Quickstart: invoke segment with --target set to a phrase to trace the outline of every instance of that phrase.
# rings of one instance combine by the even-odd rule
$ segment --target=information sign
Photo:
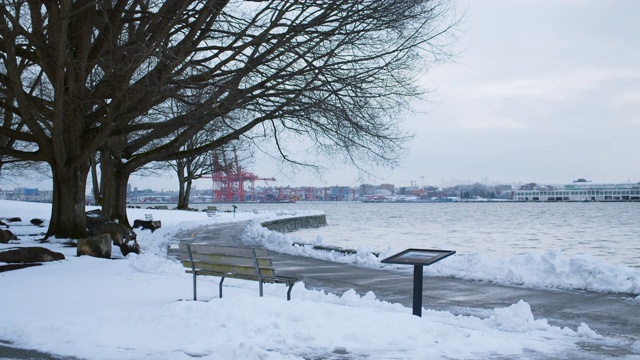
[[[428,266],[449,256],[455,254],[455,251],[426,249],[408,249],[385,259],[380,262],[385,263],[389,263]]]
[[[410,265],[414,265],[413,288],[413,315],[420,316],[421,318],[422,306],[423,272],[423,267],[430,265],[456,253],[456,251],[427,249],[408,249],[380,261],[383,263],[388,263]]]

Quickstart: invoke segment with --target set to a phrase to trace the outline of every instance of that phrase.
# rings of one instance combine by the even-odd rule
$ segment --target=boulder
[[[34,266],[39,266],[43,264],[39,263],[22,263],[20,264],[14,264],[0,265],[0,272],[10,271],[15,270],[21,269]]]
[[[119,246],[124,256],[131,252],[140,253],[140,249],[136,240],[137,234],[130,229],[120,224],[112,222],[107,222],[96,227],[89,231],[89,236],[96,237],[100,235],[108,235],[113,242],[113,245]]]
[[[14,240],[18,240],[18,238],[9,230],[0,230],[0,243],[4,243],[5,244],[9,243],[9,241]]]
[[[42,225],[44,222],[44,220],[36,218],[34,218],[30,220],[30,223],[36,226],[42,226]]]
[[[78,239],[77,252],[77,256],[85,255],[102,258],[110,258],[111,256],[112,243],[113,241],[109,234],[104,234],[100,235],[94,236],[88,238],[84,238]]]
[[[134,220],[133,228],[137,228],[148,229],[154,232],[156,229],[161,228],[161,221],[157,220],[144,220],[136,219],[138,220]]]
[[[5,218],[4,220],[9,223],[14,222],[22,222],[21,218],[19,217],[13,217],[9,218]]]
[[[125,256],[130,253],[133,253],[140,254],[140,247],[138,243],[135,240],[131,243],[123,243],[119,246],[123,256]]]
[[[88,211],[85,213],[86,219],[86,226],[89,231],[97,226],[105,223],[110,221],[109,216],[102,210],[97,209],[95,210]]]
[[[15,248],[5,251],[0,252],[0,262],[13,263],[36,263],[52,261],[63,260],[65,259],[64,255],[60,253],[52,251],[46,248],[40,247],[21,247],[19,248]]]
[[[123,243],[126,243],[132,240],[136,240],[136,234],[130,229],[120,224],[112,222],[107,222],[102,224],[98,225],[90,230],[89,233],[90,236],[95,236],[105,234],[109,234],[113,240],[114,244],[118,246]]]

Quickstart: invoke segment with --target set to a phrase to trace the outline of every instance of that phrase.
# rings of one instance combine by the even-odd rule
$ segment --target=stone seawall
[[[270,230],[279,232],[284,233],[294,231],[298,229],[307,228],[314,228],[327,225],[325,213],[320,215],[313,215],[296,217],[279,219],[267,221],[262,222],[261,225],[266,228]]]

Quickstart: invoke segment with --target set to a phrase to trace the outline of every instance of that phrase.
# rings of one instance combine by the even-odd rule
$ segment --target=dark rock
[[[113,240],[115,245],[119,245],[136,239],[136,234],[130,229],[120,224],[112,222],[106,222],[95,227],[89,231],[89,236],[95,236],[105,234],[109,234]]]
[[[76,247],[77,249],[77,240],[69,239],[71,240],[66,241],[62,243],[65,247]]]
[[[101,235],[95,236],[88,238],[84,238],[78,239],[77,256],[85,255],[102,258],[111,258],[111,249],[113,240],[109,234],[103,234]]]
[[[125,256],[130,253],[133,253],[140,254],[140,247],[138,243],[134,240],[132,244],[126,243],[120,244],[120,249],[123,255]]]
[[[148,229],[154,232],[156,229],[161,228],[161,221],[157,220],[144,220],[136,219],[138,220],[134,220],[133,228],[137,228]]]
[[[103,210],[95,209],[97,210],[86,211],[86,225],[88,230],[90,231],[95,227],[110,221],[109,216]]]
[[[14,222],[22,222],[22,221],[20,217],[14,217],[10,218],[5,218],[4,220],[9,223]]]
[[[13,263],[33,263],[63,260],[65,259],[64,255],[60,253],[52,251],[46,248],[40,247],[23,247],[19,248],[15,248],[5,251],[0,252],[0,262]]]
[[[7,226],[8,228],[8,225],[1,220],[0,221],[0,226]]]
[[[271,220],[262,222],[261,225],[270,230],[282,233],[291,232],[300,229],[321,227],[327,225],[326,217],[325,213],[320,215],[313,215]]]
[[[0,230],[0,243],[4,243],[5,244],[9,243],[9,241],[14,240],[18,240],[18,238],[9,230]]]
[[[166,205],[159,205],[155,206],[147,207],[147,209],[156,209],[167,210],[168,208],[168,206]]]
[[[89,231],[89,235],[93,237],[107,234],[113,242],[113,245],[119,246],[122,252],[125,256],[129,253],[134,252],[140,254],[140,248],[136,241],[137,234],[130,229],[120,224],[113,222],[108,222],[95,227]],[[78,242],[78,247],[80,247],[80,242]],[[109,257],[112,255],[109,252]]]
[[[0,272],[22,269],[23,268],[43,265],[40,263],[26,263],[24,264],[14,264],[4,265],[0,265]]]
[[[41,226],[44,222],[44,220],[36,218],[30,220],[30,223],[36,226]]]

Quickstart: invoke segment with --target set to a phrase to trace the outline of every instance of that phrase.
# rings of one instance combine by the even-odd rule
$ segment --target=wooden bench
[[[209,218],[218,216],[217,212],[218,210],[216,206],[208,206],[206,210],[207,215]]]
[[[277,276],[267,249],[217,246],[208,244],[197,244],[179,243],[181,261],[184,267],[188,268],[185,272],[193,274],[193,292],[194,300],[197,300],[196,279],[197,275],[217,276],[221,278],[219,285],[219,296],[222,297],[222,287],[224,279],[228,277],[240,279],[258,281],[259,285],[259,295],[263,297],[263,283],[282,283],[288,285],[287,300],[290,300],[292,287],[299,279],[285,276]]]

